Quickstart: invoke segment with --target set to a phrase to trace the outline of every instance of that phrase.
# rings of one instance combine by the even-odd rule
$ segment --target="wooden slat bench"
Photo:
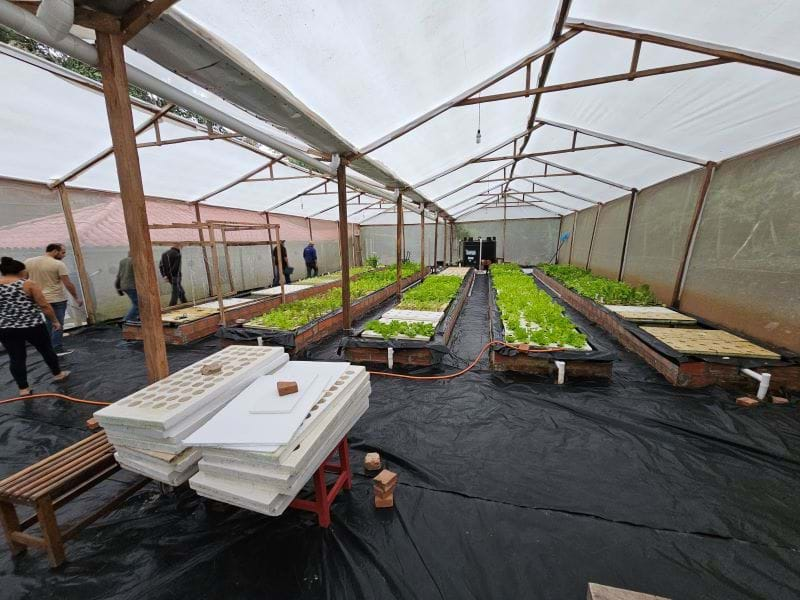
[[[62,529],[58,525],[55,515],[56,510],[81,494],[87,491],[120,469],[113,455],[114,449],[108,440],[104,431],[100,431],[0,481],[0,518],[12,555],[17,555],[29,546],[46,550],[52,567],[58,567],[65,559],[63,543],[73,537],[82,529],[111,511],[146,484],[149,480],[145,478],[139,480],[97,510]],[[28,506],[35,509],[35,514],[20,522],[17,512],[17,505]],[[38,522],[43,537],[38,537],[24,531]]]

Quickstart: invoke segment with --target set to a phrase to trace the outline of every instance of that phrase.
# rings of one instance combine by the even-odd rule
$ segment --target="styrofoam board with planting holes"
[[[203,457],[214,457],[220,460],[230,460],[250,462],[255,465],[267,463],[277,464],[286,458],[310,433],[315,422],[323,416],[328,410],[333,409],[346,402],[351,398],[360,394],[370,395],[371,390],[369,379],[369,375],[363,366],[347,365],[345,372],[333,385],[328,388],[316,404],[308,412],[301,425],[289,442],[284,445],[260,446],[240,446],[234,449],[208,447],[203,449]]]
[[[270,448],[288,443],[297,432],[312,407],[317,404],[328,388],[335,389],[345,384],[351,377],[345,373],[349,367],[349,363],[329,362],[292,361],[275,372],[276,377],[297,382],[302,387],[310,380],[309,373],[316,373],[316,378],[308,384],[311,388],[308,393],[301,398],[290,412],[267,414],[250,412],[253,395],[258,393],[258,388],[269,383],[263,379],[257,379],[241,394],[234,398],[203,426],[185,439],[187,445],[227,447],[254,446],[266,446]]]
[[[188,480],[190,488],[194,490],[200,495],[210,499],[229,504],[270,516],[278,516],[283,513],[291,501],[284,503],[284,496],[274,491],[255,491],[249,486],[245,484],[239,484],[218,478],[202,472],[198,472]]]
[[[116,429],[119,434],[125,427],[140,428],[150,428],[164,433],[163,437],[169,437],[170,431],[210,405],[220,407],[259,376],[272,372],[289,360],[282,347],[250,346],[230,346],[98,411],[94,415],[101,426],[107,429]],[[200,370],[208,364],[222,364],[222,371],[216,374],[202,375]]]
[[[399,321],[422,322],[426,322],[435,325],[443,318],[445,312],[431,311],[408,310],[402,309],[391,309],[384,313],[380,320],[384,322],[389,322],[393,320]]]
[[[227,449],[203,448],[203,458],[207,464],[234,470],[240,467],[255,470],[265,475],[275,474],[290,475],[294,472],[295,468],[292,458],[297,451],[317,442],[321,438],[325,441],[328,434],[326,430],[330,428],[330,420],[347,417],[345,410],[369,397],[370,388],[368,383],[361,383],[353,394],[348,394],[335,403],[331,404],[319,413],[319,417],[305,430],[303,435],[293,439],[291,443],[281,447],[279,451],[272,453],[257,452]]]
[[[253,298],[223,298],[222,300],[224,308],[230,308],[253,302]],[[209,309],[214,310],[219,308],[219,300],[215,300],[197,305],[194,308]]]
[[[128,462],[135,464],[139,464],[166,475],[173,472],[184,472],[199,461],[202,455],[200,448],[189,448],[176,455],[174,459],[170,461],[162,460],[142,451],[126,447],[117,447],[117,453],[118,457]]]
[[[276,296],[281,294],[281,288],[279,286],[256,290],[251,292],[252,295],[259,296]],[[287,294],[298,292],[308,289],[315,286],[310,285],[294,284],[288,284],[284,286],[284,293]]]
[[[249,484],[253,487],[273,489],[283,494],[296,495],[318,467],[331,453],[340,441],[368,409],[369,401],[367,396],[361,396],[327,416],[324,421],[317,424],[318,432],[299,445],[291,454],[288,461],[279,468],[272,466],[255,467],[244,464],[221,464],[202,458],[199,464],[199,471],[227,480]]]
[[[168,485],[177,486],[183,484],[198,472],[198,468],[197,463],[192,463],[185,471],[173,471],[165,473],[147,464],[140,463],[136,461],[130,461],[115,453],[115,458],[121,467],[125,469],[163,483]]]

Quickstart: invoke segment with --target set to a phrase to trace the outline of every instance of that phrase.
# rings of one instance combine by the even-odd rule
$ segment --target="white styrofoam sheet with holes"
[[[287,471],[268,467],[253,467],[246,465],[221,465],[203,458],[199,464],[199,471],[227,480],[249,484],[255,488],[265,488],[278,491],[283,494],[296,495],[326,458],[331,454],[341,440],[367,410],[369,405],[368,397],[362,396],[343,406],[341,410],[329,415],[324,424],[318,423],[319,431],[291,454]]]
[[[276,491],[264,490],[256,490],[246,484],[238,483],[212,476],[206,473],[199,472],[189,479],[189,486],[200,495],[204,497],[250,510],[270,516],[278,516],[284,512],[293,498],[280,494]]]
[[[426,322],[435,325],[443,318],[445,312],[431,311],[405,310],[401,309],[391,309],[384,313],[380,320],[384,322],[389,322],[393,320],[399,321]]]
[[[154,469],[151,465],[135,461],[131,461],[115,453],[115,458],[122,468],[166,484],[174,486],[183,484],[198,472],[198,467],[197,463],[192,463],[188,468],[183,471],[172,471],[165,473],[158,469]]]
[[[340,386],[335,390],[328,389],[318,403],[311,409],[298,430],[287,445],[274,446],[269,449],[265,446],[254,447],[242,446],[232,449],[208,447],[203,448],[203,457],[218,461],[230,461],[251,464],[257,466],[266,464],[279,465],[309,436],[313,426],[328,410],[333,409],[347,402],[353,397],[364,395],[368,396],[371,392],[371,388],[368,374],[363,366],[350,365],[345,374],[353,377],[352,383]]]
[[[169,437],[169,430],[178,424],[192,421],[194,414],[211,406],[220,406],[227,402],[259,376],[273,371],[290,360],[282,347],[254,346],[230,346],[134,393],[94,413],[102,427],[112,430],[116,427],[150,428],[163,432],[163,437]],[[222,371],[211,375],[201,375],[202,366],[212,363],[222,364]]]
[[[298,381],[299,385],[306,385],[308,372],[317,372],[317,377],[309,386],[309,393],[301,399],[291,412],[283,414],[254,414],[249,412],[252,401],[252,394],[259,393],[259,388],[263,389],[263,382],[259,380],[253,382],[245,394],[239,394],[234,398],[204,425],[184,440],[186,444],[192,446],[264,446],[283,445],[290,441],[302,424],[305,417],[327,389],[337,389],[349,380],[350,376],[344,375],[350,363],[326,362],[292,361],[276,371],[275,375],[281,379]]]
[[[229,308],[253,302],[253,298],[223,298],[222,302],[225,308]],[[218,299],[201,304],[196,305],[195,308],[210,309],[218,309],[219,305]]]
[[[252,295],[261,296],[276,296],[281,294],[281,288],[279,286],[257,290],[251,292]],[[288,294],[301,291],[313,287],[312,285],[290,284],[284,285],[284,293]]]
[[[202,455],[201,449],[197,448],[189,448],[180,453],[171,461],[165,461],[144,452],[131,448],[125,446],[116,448],[118,457],[128,462],[135,464],[140,464],[151,468],[156,472],[160,472],[166,475],[173,472],[184,472],[199,461]]]

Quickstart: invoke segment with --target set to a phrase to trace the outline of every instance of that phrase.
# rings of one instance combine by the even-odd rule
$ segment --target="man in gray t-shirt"
[[[140,320],[138,302],[138,296],[136,290],[132,260],[130,254],[120,261],[115,282],[115,286],[119,295],[127,295],[131,302],[131,306],[124,318],[124,321],[138,322]]]

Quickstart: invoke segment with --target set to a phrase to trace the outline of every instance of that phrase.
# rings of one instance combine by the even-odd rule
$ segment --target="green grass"
[[[563,308],[554,302],[548,294],[537,288],[532,278],[524,274],[518,265],[512,263],[492,264],[490,270],[494,287],[497,291],[497,304],[504,325],[505,341],[513,343],[528,343],[543,347],[565,347],[584,348],[587,342],[586,337],[576,330],[575,326],[564,314]]]
[[[538,268],[548,275],[556,279],[572,290],[601,304],[647,306],[654,306],[660,303],[647,285],[633,287],[623,282],[619,282],[595,275],[585,269],[569,265],[539,264]]]

